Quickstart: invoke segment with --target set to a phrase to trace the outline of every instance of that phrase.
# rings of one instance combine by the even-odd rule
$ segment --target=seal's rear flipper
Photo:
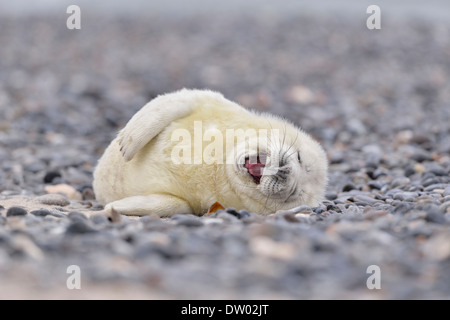
[[[205,96],[223,99],[222,95],[218,93],[210,91],[192,90],[184,89],[172,94],[164,95],[159,96],[148,103],[131,118],[123,130],[119,131],[118,140],[121,152],[126,162],[131,160],[137,152],[141,149],[156,136],[173,121],[186,117],[201,103],[201,99],[205,99]]]
[[[177,214],[192,214],[193,211],[187,202],[184,200],[174,196],[162,194],[153,194],[148,196],[133,196],[112,202],[105,206],[105,211],[107,215],[117,214],[117,213],[125,215],[138,216],[148,215],[154,213],[161,217],[168,217]]]

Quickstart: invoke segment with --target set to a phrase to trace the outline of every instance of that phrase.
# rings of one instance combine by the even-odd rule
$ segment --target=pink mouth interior
[[[260,181],[263,174],[263,170],[265,166],[265,164],[261,163],[260,158],[258,155],[257,159],[257,163],[250,163],[250,162],[249,158],[246,158],[245,164],[245,168],[246,168],[256,184],[260,184]]]

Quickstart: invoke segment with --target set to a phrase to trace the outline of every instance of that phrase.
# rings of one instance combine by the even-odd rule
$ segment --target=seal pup
[[[96,198],[105,205],[105,212],[113,211],[127,215],[144,215],[154,213],[162,217],[178,214],[204,214],[213,203],[218,202],[224,206],[265,214],[302,205],[314,207],[322,201],[327,183],[327,157],[321,146],[307,134],[286,120],[270,114],[253,112],[225,98],[219,93],[207,90],[194,90],[184,89],[176,92],[159,96],[148,103],[134,115],[106,149],[95,169],[93,186]]]

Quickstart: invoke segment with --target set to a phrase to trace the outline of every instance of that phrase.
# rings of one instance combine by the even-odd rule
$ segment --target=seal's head
[[[266,136],[262,135],[248,139],[236,146],[235,166],[228,170],[228,176],[235,181],[236,194],[243,194],[242,198],[262,204],[262,210],[267,213],[282,209],[289,209],[299,205],[317,206],[323,198],[327,183],[327,161],[325,152],[320,145],[307,134],[294,126],[285,122],[278,126],[276,121],[271,124]]]

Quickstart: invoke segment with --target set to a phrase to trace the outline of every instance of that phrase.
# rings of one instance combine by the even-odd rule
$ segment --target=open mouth
[[[260,156],[257,156],[256,163],[252,163],[255,161],[253,160],[251,164],[249,157],[246,158],[244,166],[256,184],[260,184],[261,176],[262,178],[264,168],[265,166],[264,159],[260,159]]]

